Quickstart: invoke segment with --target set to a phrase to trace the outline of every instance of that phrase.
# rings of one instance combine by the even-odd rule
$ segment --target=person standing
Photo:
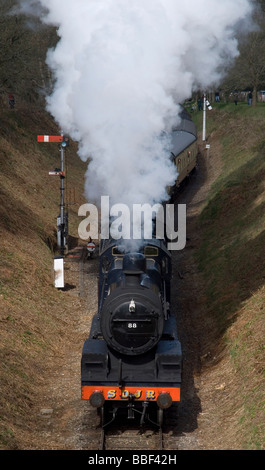
[[[253,105],[252,104],[252,92],[250,91],[247,96],[247,101],[249,106]]]

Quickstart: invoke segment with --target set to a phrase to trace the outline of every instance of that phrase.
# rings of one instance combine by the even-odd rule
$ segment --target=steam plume
[[[39,6],[44,7],[41,14],[44,22],[58,26],[59,41],[55,49],[48,52],[47,61],[55,76],[56,82],[52,95],[47,98],[48,109],[65,132],[79,142],[79,155],[85,161],[91,157],[86,176],[85,191],[88,201],[95,201],[102,195],[109,195],[113,202],[134,203],[148,203],[158,202],[166,198],[166,186],[175,183],[176,170],[170,160],[170,139],[165,131],[169,131],[179,112],[179,103],[188,98],[197,86],[203,89],[220,80],[222,67],[225,61],[237,56],[237,42],[234,38],[235,30],[251,12],[250,0],[97,0],[38,0],[20,1],[22,11],[29,12]]]

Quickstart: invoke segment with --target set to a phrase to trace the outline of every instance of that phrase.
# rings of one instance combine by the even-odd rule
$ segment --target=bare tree
[[[228,93],[236,90],[251,89],[253,93],[253,105],[255,106],[257,102],[257,92],[260,87],[264,88],[265,84],[265,0],[256,0],[255,2],[256,8],[253,16],[256,26],[255,31],[253,31],[246,36],[239,37],[239,48],[240,54],[233,66],[228,72],[226,78],[223,82],[222,87]]]
[[[39,20],[35,18],[30,19],[24,15],[15,12],[14,8],[17,3],[15,0],[9,0],[4,2],[0,2],[0,92],[4,98],[9,91],[28,101],[35,102],[48,91],[50,84],[50,72],[45,62],[46,55],[48,47],[54,46],[58,38],[57,37],[55,28],[42,25]]]

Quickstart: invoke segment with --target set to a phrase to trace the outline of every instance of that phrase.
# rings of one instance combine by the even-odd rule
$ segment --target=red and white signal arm
[[[60,176],[65,177],[65,172],[63,171],[51,171],[50,170],[49,175],[56,176]]]
[[[63,136],[58,136],[42,135],[38,135],[38,142],[63,142]]]

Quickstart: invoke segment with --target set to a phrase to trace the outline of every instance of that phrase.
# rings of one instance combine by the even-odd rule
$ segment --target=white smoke
[[[96,201],[103,195],[109,195],[112,201],[129,204],[158,202],[166,198],[166,186],[173,184],[176,178],[176,169],[170,161],[170,140],[163,131],[168,131],[177,118],[180,102],[189,97],[196,87],[206,88],[219,80],[224,61],[237,56],[237,42],[234,38],[234,29],[250,15],[251,8],[249,0],[118,0],[27,0],[21,0],[21,8],[28,12],[32,7],[43,6],[42,19],[47,23],[57,25],[60,39],[55,49],[49,51],[47,61],[55,76],[56,82],[52,95],[47,98],[48,109],[64,131],[79,142],[79,153],[82,160],[92,159],[89,163],[86,176],[85,193],[88,201]]]

